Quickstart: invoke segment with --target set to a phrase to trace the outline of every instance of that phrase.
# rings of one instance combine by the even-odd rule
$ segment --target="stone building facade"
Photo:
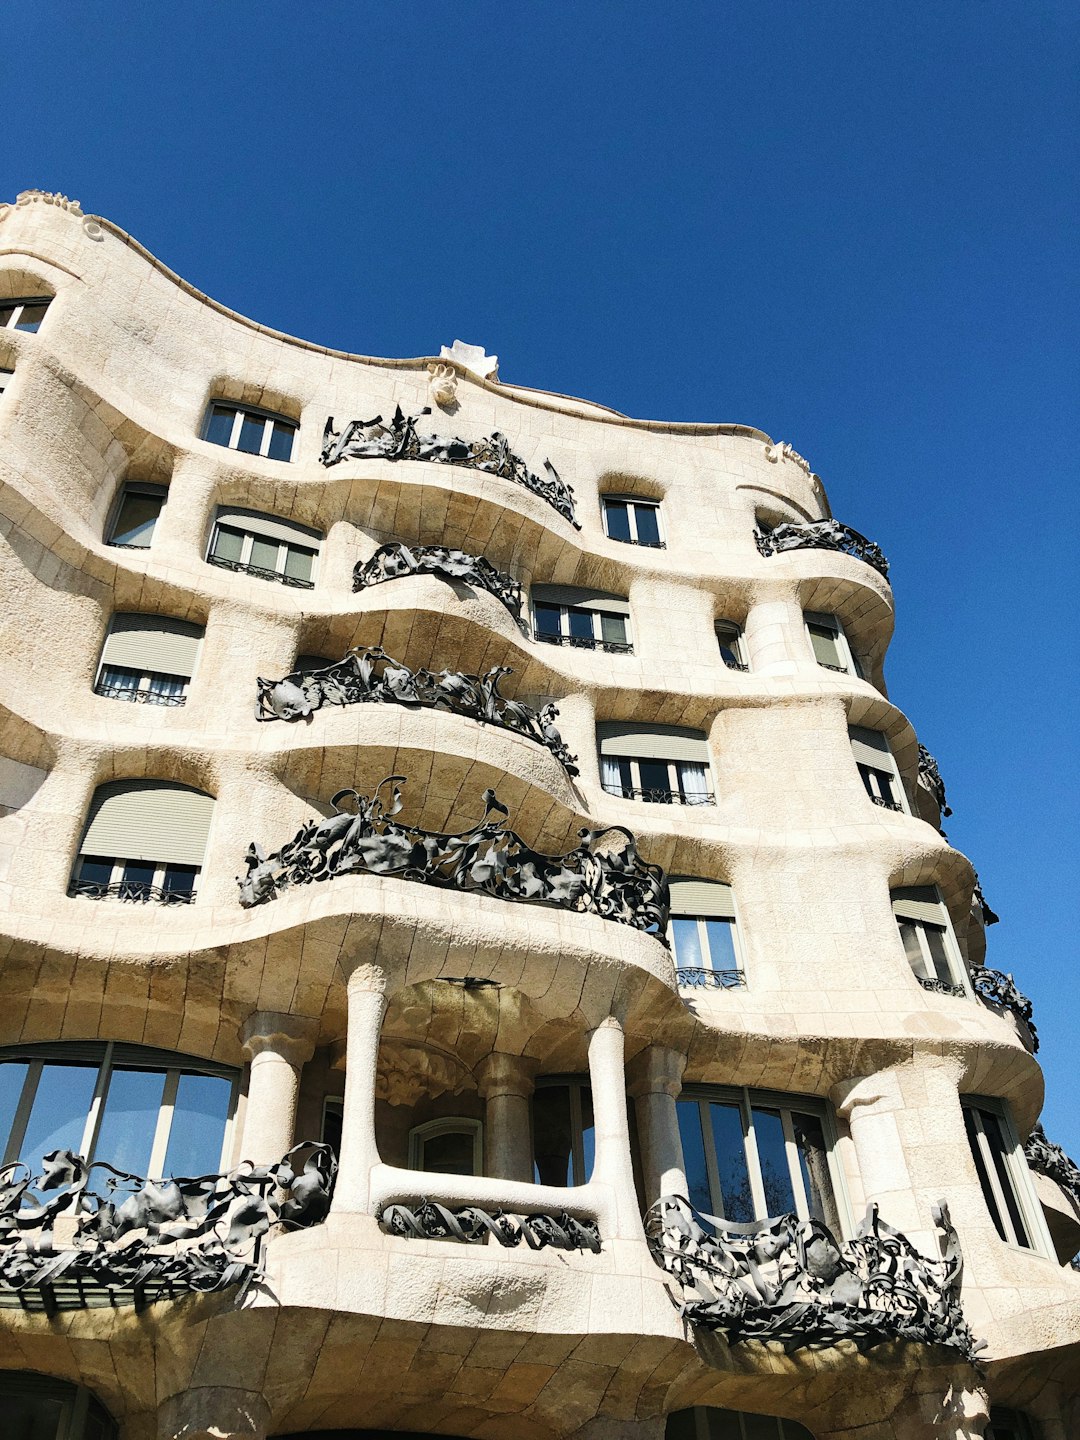
[[[798,454],[748,426],[640,423],[593,404],[501,383],[493,358],[459,343],[435,359],[385,361],[332,352],[255,325],[195,291],[121,230],[61,197],[29,192],[0,210],[0,478],[5,633],[0,756],[0,1124],[0,1396],[17,1440],[195,1440],[397,1433],[522,1440],[1066,1438],[1080,1430],[1080,1174],[1036,1127],[1043,1091],[1030,1006],[986,961],[988,911],[970,862],[941,833],[944,787],[882,679],[894,608],[881,550],[831,518],[822,484]]]

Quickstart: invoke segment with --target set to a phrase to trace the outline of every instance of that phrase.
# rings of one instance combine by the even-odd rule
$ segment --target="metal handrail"
[[[73,878],[67,892],[69,897],[78,897],[96,900],[113,899],[137,903],[154,903],[170,905],[195,903],[195,891],[177,891],[141,882],[120,881],[107,884]]]
[[[206,558],[208,563],[238,573],[244,573],[295,588],[310,590],[314,588],[314,582],[287,575],[281,572],[269,570],[262,567],[231,560],[210,553]]]
[[[613,786],[602,782],[602,787],[606,793],[624,798],[645,800],[655,803],[680,804],[689,806],[704,805],[716,805],[715,797],[711,792],[698,796],[688,796],[681,792],[668,789],[656,789],[622,786]]]
[[[887,800],[882,797],[874,795],[869,796],[875,805],[898,813],[903,813],[903,807],[900,802]]]
[[[165,694],[150,687],[142,686],[133,688],[116,685],[110,685],[98,682],[93,688],[95,694],[106,698],[140,704],[148,704],[175,707],[183,706],[186,702],[186,694]]]
[[[539,642],[593,650],[601,650],[608,653],[633,654],[633,645],[628,642],[617,642],[589,637],[570,636],[534,630],[534,638]]]
[[[916,976],[923,989],[931,993],[941,994],[961,998],[966,998],[968,994],[967,990],[962,984],[940,980],[941,979]]]
[[[720,988],[727,989],[746,987],[745,972],[740,969],[726,969],[718,970],[696,967],[677,967],[676,975],[678,987],[699,988]]]

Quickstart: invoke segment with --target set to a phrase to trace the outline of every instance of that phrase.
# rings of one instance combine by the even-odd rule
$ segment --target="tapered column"
[[[683,1053],[664,1046],[652,1045],[636,1056],[628,1069],[628,1093],[633,1097],[647,1206],[663,1195],[688,1195],[685,1165],[679,1129],[676,1102],[681,1090],[686,1057]]]
[[[268,1404],[258,1392],[219,1386],[195,1386],[168,1399],[160,1407],[158,1413],[158,1440],[265,1440],[270,1417]]]
[[[879,1203],[889,1223],[909,1234],[925,1227],[925,1219],[919,1214],[896,1117],[906,1108],[898,1071],[890,1070],[839,1082],[830,1092],[838,1116],[847,1121],[855,1151],[866,1202]]]
[[[488,1177],[532,1183],[533,1177],[530,1101],[533,1093],[536,1062],[521,1056],[496,1052],[487,1056],[476,1069],[479,1093],[485,1102],[484,1169]]]
[[[341,1153],[332,1210],[367,1213],[369,1208],[371,1168],[379,1162],[375,1128],[376,1076],[381,1029],[388,1001],[386,973],[376,965],[360,965],[350,975],[348,983],[348,1029],[346,1043],[346,1068]]]
[[[312,1019],[259,1010],[250,1016],[241,1029],[241,1039],[250,1067],[241,1157],[256,1164],[267,1164],[277,1162],[293,1146],[297,1104],[302,1067],[313,1055],[317,1025]]]
[[[594,1120],[595,1156],[592,1180],[606,1184],[611,1188],[615,1204],[616,1235],[621,1238],[644,1239],[644,1232],[639,1211],[631,1161],[624,1061],[625,1048],[622,1024],[615,1016],[609,1016],[588,1035],[588,1055]]]

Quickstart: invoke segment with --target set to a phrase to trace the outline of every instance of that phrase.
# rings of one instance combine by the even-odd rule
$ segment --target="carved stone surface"
[[[782,459],[788,459],[804,472],[807,477],[813,481],[819,481],[819,477],[813,472],[810,463],[787,442],[777,442],[773,444],[765,444],[765,457],[771,463],[776,464]]]
[[[498,570],[483,557],[474,556],[460,550],[438,545],[406,545],[400,541],[381,545],[369,560],[356,563],[353,574],[353,592],[391,580],[418,573],[432,574],[489,592],[505,606],[519,620],[524,600],[521,584],[510,575]]]
[[[1039,1046],[1038,1034],[1032,1017],[1033,1011],[1032,1003],[1016,986],[1012,975],[984,967],[977,967],[971,971],[971,980],[976,993],[985,1003],[1008,1010],[1026,1026],[1031,1038],[1031,1049],[1033,1054],[1038,1052]]]
[[[337,1166],[332,1150],[323,1144],[300,1143],[275,1165],[243,1165],[228,1173],[150,1180],[120,1171],[103,1161],[90,1164],[66,1149],[45,1155],[42,1174],[35,1177],[24,1163],[16,1162],[0,1169],[0,1294],[14,1291],[22,1305],[47,1311],[115,1303],[143,1304],[189,1291],[213,1291],[257,1278],[261,1269],[261,1240],[273,1224],[301,1227],[320,1223],[328,1213]],[[57,1222],[75,1222],[73,1237],[59,1245],[56,1234]]]
[[[887,579],[889,572],[888,562],[880,547],[853,529],[834,520],[824,520],[805,524],[782,523],[768,532],[756,529],[755,537],[759,553],[765,556],[803,548],[816,548],[845,553],[870,565]]]
[[[579,830],[580,846],[560,857],[535,851],[507,826],[508,812],[491,790],[484,791],[485,815],[481,823],[458,835],[432,833],[394,821],[401,808],[400,775],[383,780],[371,798],[347,788],[332,798],[333,815],[304,825],[280,850],[268,855],[254,842],[246,854],[247,875],[238,879],[241,906],[248,907],[273,899],[289,887],[356,872],[398,876],[423,883],[592,914],[651,933],[667,945],[668,889],[662,868],[639,858],[633,835],[621,826]],[[597,844],[608,836],[622,837],[620,848],[600,852]],[[380,794],[387,784],[393,787],[388,805]],[[355,809],[342,808],[350,799]]]
[[[646,1232],[654,1258],[680,1285],[685,1295],[676,1308],[691,1324],[724,1332],[730,1344],[750,1340],[777,1341],[789,1352],[806,1347],[820,1348],[850,1339],[862,1350],[889,1340],[900,1339],[954,1347],[971,1362],[983,1343],[975,1341],[959,1307],[963,1263],[959,1243],[944,1203],[934,1209],[934,1219],[944,1241],[944,1259],[932,1260],[919,1253],[905,1236],[879,1219],[876,1206],[871,1204],[852,1241],[838,1242],[824,1223],[788,1215],[742,1225],[699,1213],[681,1196],[664,1196],[645,1215]]]
[[[1080,1208],[1080,1168],[1060,1146],[1048,1139],[1041,1124],[1036,1122],[1023,1147],[1029,1166],[1052,1180],[1068,1193],[1076,1205]]]
[[[483,346],[471,345],[456,338],[452,346],[442,346],[440,350],[440,358],[452,361],[475,374],[482,379],[498,380],[498,356],[487,356]]]
[[[918,775],[933,797],[942,816],[949,817],[953,812],[947,803],[945,786],[935,759],[921,742],[918,747]]]
[[[321,463],[328,467],[347,459],[417,460],[452,464],[493,474],[521,485],[543,499],[578,529],[572,487],[562,480],[549,460],[543,461],[548,478],[542,478],[529,471],[524,461],[511,451],[506,437],[499,432],[475,441],[418,434],[416,426],[421,416],[430,414],[430,407],[425,407],[415,416],[406,417],[398,406],[391,421],[385,424],[380,415],[368,420],[355,420],[346,425],[339,435],[333,428],[333,417],[328,418],[324,431]]]
[[[414,1105],[421,1096],[437,1098],[446,1093],[458,1095],[473,1084],[471,1070],[456,1057],[428,1046],[384,1035],[380,1042],[375,1097],[394,1105]]]
[[[427,366],[429,377],[429,389],[434,402],[441,407],[451,407],[455,406],[458,377],[454,366],[443,363],[432,363]]]
[[[523,1241],[532,1249],[588,1250],[598,1254],[602,1248],[596,1222],[576,1219],[565,1212],[555,1216],[545,1214],[513,1215],[499,1211],[492,1214],[473,1206],[453,1210],[424,1198],[413,1207],[402,1204],[388,1204],[379,1215],[379,1224],[384,1231],[401,1237],[450,1240],[468,1244],[484,1244],[491,1235],[500,1244],[508,1248],[519,1245]]]
[[[556,725],[559,709],[550,702],[537,711],[523,702],[502,697],[498,689],[501,678],[514,672],[507,666],[494,666],[482,676],[444,670],[436,673],[426,669],[416,671],[387,655],[380,647],[357,647],[346,654],[342,661],[319,670],[291,673],[278,681],[259,677],[255,715],[259,721],[282,720],[297,721],[326,706],[371,703],[390,703],[443,710],[512,731],[547,748],[572,778],[579,773],[576,759],[567,748]]]

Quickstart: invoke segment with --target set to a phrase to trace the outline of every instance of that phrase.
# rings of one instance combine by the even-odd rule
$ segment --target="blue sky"
[[[1073,0],[744,0],[740,3],[412,3],[108,4],[7,0],[5,34],[35,61],[7,71],[0,195],[31,187],[63,191],[120,224],[193,284],[257,320],[327,345],[388,357],[429,354],[459,336],[499,354],[504,379],[594,398],[638,417],[751,423],[793,443],[824,477],[836,515],[881,542],[892,562],[899,623],[887,670],[890,691],[940,762],[954,809],[949,838],[974,859],[1001,924],[990,931],[988,964],[1012,972],[1035,1003],[1048,1081],[1046,1128],[1080,1160],[1077,1049],[1077,548],[1067,506],[1074,503],[1080,439],[1077,215],[1080,168],[1080,13]]]

